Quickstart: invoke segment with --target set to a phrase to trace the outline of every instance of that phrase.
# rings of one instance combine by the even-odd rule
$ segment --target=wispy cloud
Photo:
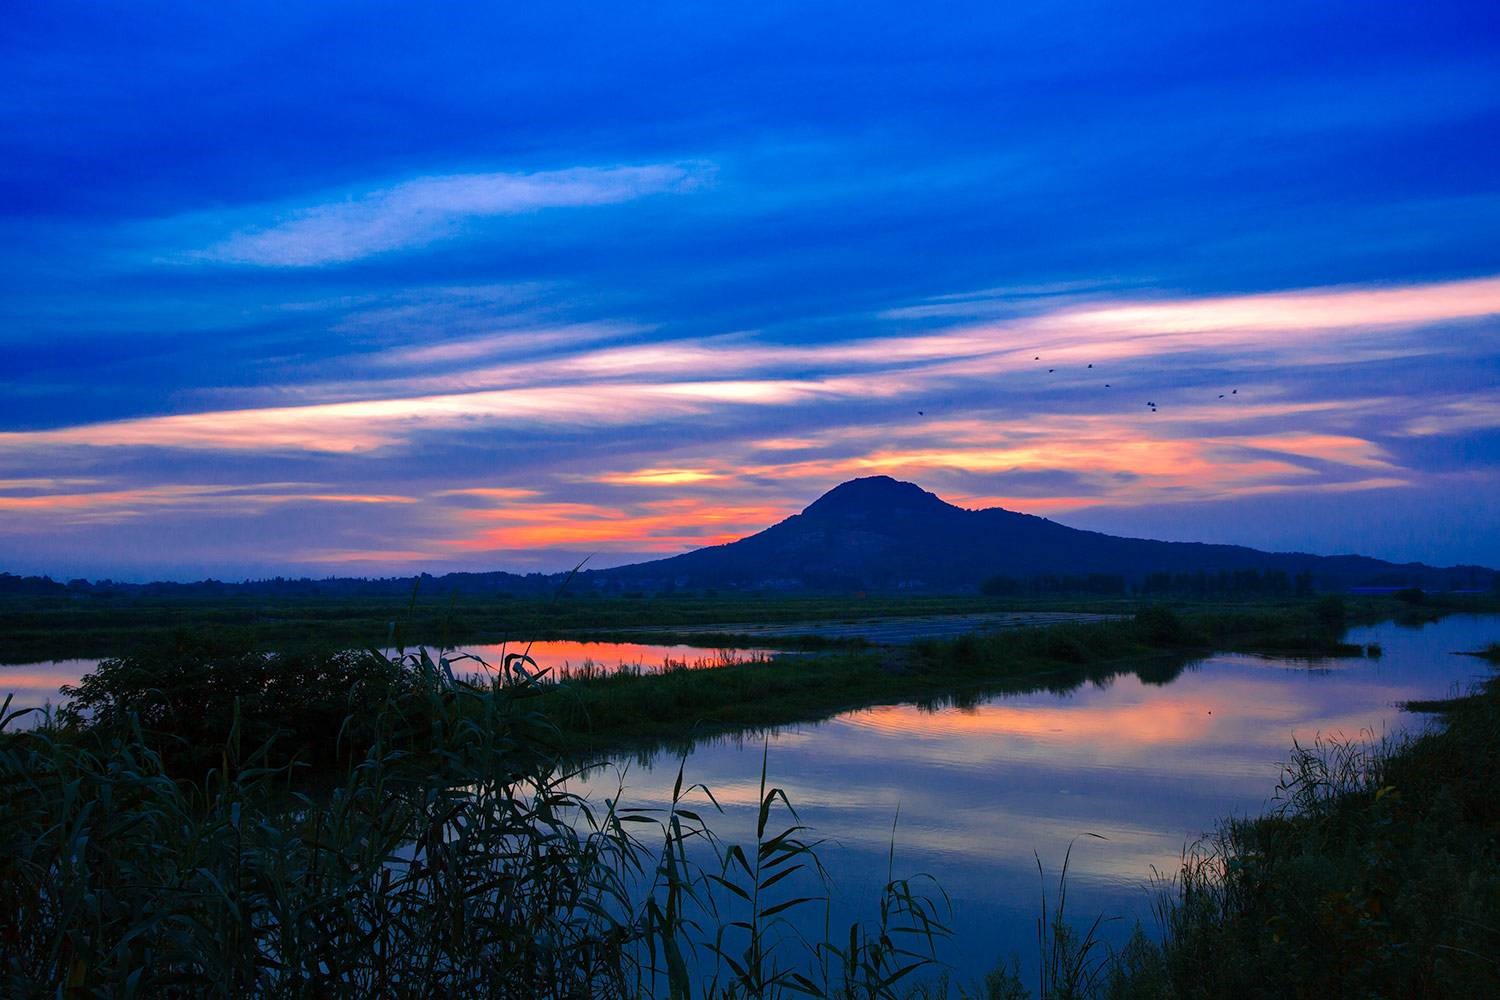
[[[14,478],[0,509],[78,522],[147,517],[154,510],[236,514],[308,504],[381,503],[380,530],[402,526],[400,553],[348,531],[304,560],[406,564],[432,552],[434,567],[542,551],[669,552],[741,536],[789,514],[842,478],[880,473],[915,479],[968,506],[997,504],[1038,513],[1151,507],[1288,494],[1329,495],[1433,484],[1414,443],[1432,435],[1483,432],[1500,426],[1493,392],[1428,381],[1415,389],[1391,381],[1392,357],[1454,371],[1453,341],[1483,345],[1500,334],[1493,322],[1471,322],[1500,313],[1500,278],[1402,287],[1318,289],[1268,295],[1077,303],[1011,320],[827,343],[778,343],[750,334],[580,347],[510,364],[494,365],[485,352],[511,348],[513,331],[371,355],[381,378],[304,387],[337,401],[215,410],[0,433],[0,471]],[[332,473],[340,487],[246,485],[240,494],[150,484],[128,488],[79,481],[106,463],[216,463],[223,452]],[[439,489],[392,470],[429,450],[451,449],[468,480]],[[452,363],[452,372],[403,372]]]
[[[500,425],[570,427],[615,426],[700,414],[719,406],[777,406],[873,391],[870,386],[845,380],[727,380],[708,382],[635,383],[615,386],[607,393],[588,385],[553,386],[392,399],[223,411],[141,418],[52,430],[0,433],[0,449],[65,446],[199,449],[247,452],[307,451],[329,453],[362,452],[409,442],[414,434],[439,430],[462,430]]]
[[[562,502],[539,500],[463,512],[459,521],[460,534],[441,543],[454,551],[463,552],[585,546],[603,551],[672,553],[695,547],[725,543],[752,532],[785,515],[786,511],[777,504],[726,503],[717,498],[681,498],[673,500],[622,503]]]
[[[416,503],[414,498],[402,495],[349,492],[302,484],[264,483],[242,485],[159,484],[148,486],[82,491],[17,493],[0,485],[0,511],[13,518],[12,527],[25,531],[21,518],[44,519],[51,523],[104,523],[138,517],[152,511],[256,512],[283,505],[314,504],[390,505]]]
[[[308,203],[264,206],[247,214],[268,218],[248,225],[206,248],[190,253],[188,258],[222,263],[274,267],[305,267],[349,262],[385,252],[420,247],[455,236],[474,220],[527,213],[546,209],[611,205],[655,194],[687,191],[705,182],[711,174],[709,166],[698,162],[633,166],[589,167],[530,173],[493,172],[418,177],[393,184],[316,198]]]
[[[239,451],[352,453],[409,443],[421,432],[487,427],[574,427],[644,425],[736,407],[805,407],[823,402],[910,398],[935,391],[961,392],[1003,377],[1034,393],[1047,364],[1067,367],[1057,385],[1090,384],[1094,406],[1113,413],[1120,405],[1100,396],[1106,376],[1084,364],[1193,357],[1193,366],[1231,364],[1236,354],[1294,364],[1315,331],[1314,354],[1330,350],[1333,338],[1360,339],[1370,331],[1415,328],[1500,314],[1500,277],[1399,288],[1354,288],[1069,308],[1009,323],[810,346],[758,342],[744,335],[602,348],[528,362],[377,381],[365,387],[382,398],[358,398],[358,381],[318,389],[343,397],[340,401],[146,417],[47,430],[0,433],[0,449],[48,447],[152,447]],[[1222,420],[1244,420],[1250,400],[1243,396],[1222,407]],[[1482,422],[1489,410],[1471,406],[1447,418]],[[1418,335],[1403,342],[1411,352],[1435,350]],[[930,426],[918,432],[935,441],[940,439]],[[455,345],[460,353],[486,347]]]
[[[561,348],[575,348],[592,343],[640,334],[649,329],[638,325],[611,323],[581,323],[561,326],[503,330],[481,336],[467,337],[416,346],[395,348],[377,353],[368,359],[371,364],[393,368],[460,365],[502,356],[526,356]]]

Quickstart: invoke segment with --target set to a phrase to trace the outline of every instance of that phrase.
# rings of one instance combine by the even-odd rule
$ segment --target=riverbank
[[[1434,713],[1436,727],[1407,741],[1375,745],[1328,742],[1296,747],[1279,784],[1280,809],[1258,819],[1229,821],[1190,853],[1157,907],[1165,937],[1157,944],[1139,935],[1104,977],[1107,995],[1119,998],[1273,996],[1481,997],[1500,995],[1500,779],[1500,678],[1491,677],[1466,696],[1406,705],[1413,711]],[[1496,644],[1475,654],[1495,662]]]
[[[769,627],[779,648],[818,650],[840,645],[827,637],[833,626],[857,621],[908,621],[928,616],[1075,613],[1131,616],[1153,602],[1140,596],[1001,597],[978,594],[925,597],[881,595],[830,597],[763,595],[681,595],[629,598],[562,593],[546,598],[435,594],[418,590],[404,599],[261,598],[55,597],[0,595],[0,662],[10,663],[148,655],[181,642],[212,634],[224,648],[261,652],[405,645],[443,646],[557,639],[675,643],[699,646],[760,646]],[[1424,595],[1418,600],[1384,596],[1343,597],[1350,624],[1399,617],[1416,622],[1446,613],[1500,611],[1500,595]],[[1167,602],[1188,614],[1217,614],[1302,608],[1317,600],[1304,598],[1199,600],[1176,598]]]
[[[1180,613],[1165,607],[1151,607],[1126,620],[1064,624],[914,643],[907,646],[780,657],[767,664],[733,666],[711,671],[685,670],[651,673],[625,671],[540,688],[536,708],[559,728],[565,745],[582,754],[657,746],[718,734],[822,719],[854,708],[902,702],[962,702],[993,694],[1047,689],[1065,690],[1127,672],[1165,682],[1194,660],[1215,651],[1263,652],[1307,657],[1362,656],[1364,651],[1339,640],[1345,621],[1344,606],[1325,602],[1275,609]]]

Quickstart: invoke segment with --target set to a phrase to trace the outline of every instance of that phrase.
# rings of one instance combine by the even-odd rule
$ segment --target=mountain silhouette
[[[1163,589],[1192,590],[1196,582],[1204,593],[1285,591],[1298,581],[1317,590],[1420,587],[1429,590],[1500,590],[1500,571],[1478,566],[1433,567],[1418,563],[1396,564],[1358,555],[1319,556],[1302,553],[1269,553],[1242,546],[1145,540],[1074,529],[1044,518],[1002,509],[968,510],[953,505],[912,483],[876,476],[848,481],[827,492],[801,512],[746,538],[658,560],[578,573],[458,572],[435,576],[375,578],[269,579],[230,583],[218,581],[134,583],[69,581],[0,573],[0,599],[7,595],[94,596],[120,595],[168,598],[410,596],[417,587],[424,593],[507,594],[546,598],[565,588],[572,593],[643,594],[678,591],[771,591],[834,594],[864,591],[944,594],[989,589],[994,593],[1151,590],[1152,578],[1168,577]],[[1266,586],[1266,574],[1278,574],[1273,586]]]
[[[915,484],[881,476],[849,480],[826,493],[801,512],[744,539],[663,559],[584,574],[596,588],[854,591],[970,592],[998,576],[1024,581],[1043,577],[1105,575],[1137,583],[1153,574],[1284,573],[1289,579],[1305,574],[1322,589],[1357,585],[1451,589],[1492,587],[1496,572],[1479,567],[1436,568],[1414,563],[1401,565],[1358,555],[1320,556],[1303,553],[1269,553],[1242,546],[1145,540],[1071,528],[1048,519],[999,508],[967,510],[948,503]]]

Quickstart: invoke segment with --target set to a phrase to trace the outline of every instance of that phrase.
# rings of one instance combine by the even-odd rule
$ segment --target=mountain
[[[1302,553],[1268,553],[1241,546],[1170,542],[1121,537],[1070,528],[1047,519],[1002,509],[968,510],[951,505],[914,484],[878,475],[842,483],[799,513],[744,539],[663,559],[577,574],[456,573],[373,579],[343,578],[137,584],[0,575],[0,601],[10,596],[82,599],[128,597],[179,599],[343,597],[400,598],[420,593],[549,597],[565,586],[574,593],[653,594],[665,591],[772,591],[822,593],[882,592],[959,593],[984,589],[993,593],[1096,592],[1282,593],[1292,589],[1336,590],[1357,587],[1500,591],[1500,572],[1479,566],[1433,567],[1418,563],[1396,564],[1357,555],[1319,556]]]
[[[1421,586],[1430,589],[1491,589],[1500,573],[1480,567],[1433,568],[1417,563],[1400,565],[1357,555],[1319,556],[1302,553],[1268,553],[1241,546],[1157,541],[1116,536],[1071,528],[1047,519],[998,508],[971,511],[952,505],[911,483],[879,475],[841,483],[798,514],[746,538],[664,559],[583,574],[585,587],[614,590],[708,589],[843,592],[859,590],[953,592],[1027,584],[1046,577],[1065,577],[1106,589],[1114,582],[1137,586],[1165,574],[1248,580],[1251,574],[1273,574],[1277,585],[1294,585],[1297,577],[1318,588]]]

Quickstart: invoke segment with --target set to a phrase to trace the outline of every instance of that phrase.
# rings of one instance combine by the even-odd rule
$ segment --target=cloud
[[[106,523],[139,517],[152,511],[256,512],[283,505],[312,504],[393,505],[416,503],[415,498],[403,495],[344,492],[309,484],[279,483],[231,485],[167,484],[80,492],[15,494],[0,482],[0,512],[11,516],[14,528],[22,528],[21,518],[44,518],[50,523]]]
[[[726,479],[726,474],[699,469],[644,468],[626,473],[609,473],[595,477],[589,477],[594,481],[612,485],[665,486],[695,484]]]
[[[696,547],[726,543],[760,529],[789,513],[777,504],[725,503],[718,499],[684,498],[663,502],[612,503],[536,501],[509,504],[503,507],[464,510],[460,523],[468,529],[440,544],[459,552],[584,546],[602,551],[673,553]]]
[[[390,550],[374,532],[397,531],[405,553],[434,553],[431,565],[473,566],[488,555],[516,566],[528,551],[670,552],[738,537],[792,513],[842,478],[880,473],[913,479],[966,506],[1001,506],[1044,514],[1093,508],[1121,510],[1286,494],[1319,495],[1430,486],[1441,472],[1413,444],[1439,434],[1478,433],[1500,427],[1494,393],[1432,378],[1464,364],[1452,343],[1471,351],[1496,337],[1496,325],[1472,322],[1500,312],[1500,278],[1399,287],[1317,289],[1261,295],[1064,304],[1044,313],[929,332],[818,343],[778,343],[750,333],[593,347],[497,366],[482,355],[514,346],[507,331],[370,355],[382,378],[289,387],[334,401],[223,409],[0,433],[0,470],[17,484],[0,508],[73,520],[170,517],[175,509],[231,515],[302,503],[384,503],[388,511],[314,547],[330,562]],[[244,494],[175,495],[139,469],[225,468],[227,453],[341,486],[244,486]],[[148,480],[113,497],[78,479],[112,461]],[[454,460],[438,491],[430,480],[442,454]],[[457,365],[453,372],[400,374],[440,363]],[[1409,380],[1397,376],[1416,363],[1428,374]]]
[[[1055,317],[1048,325],[1061,330],[1097,331],[1147,337],[1240,333],[1283,334],[1319,330],[1411,326],[1478,318],[1500,313],[1500,276],[1477,279],[1399,287],[1350,287],[1107,306],[1072,310]],[[1190,342],[1203,347],[1203,340]]]
[[[650,328],[628,324],[599,323],[583,323],[551,327],[505,330],[486,335],[391,349],[377,353],[367,360],[382,367],[435,366],[450,366],[503,355],[526,355],[640,334]]]
[[[269,223],[248,226],[192,255],[188,259],[267,267],[306,267],[350,262],[382,253],[425,246],[457,235],[473,220],[529,213],[552,208],[585,207],[616,204],[656,194],[688,191],[706,182],[712,171],[702,162],[635,166],[587,167],[532,173],[500,172],[427,176],[300,205],[264,206],[256,214],[273,216]]]
[[[308,451],[330,453],[363,452],[407,442],[418,432],[504,425],[566,427],[614,426],[655,421],[703,413],[720,404],[739,406],[778,406],[867,391],[868,387],[843,380],[728,380],[711,382],[638,383],[613,386],[608,393],[587,385],[556,386],[392,399],[198,413],[132,419],[53,430],[0,433],[0,450],[58,446],[171,448],[261,452]]]

